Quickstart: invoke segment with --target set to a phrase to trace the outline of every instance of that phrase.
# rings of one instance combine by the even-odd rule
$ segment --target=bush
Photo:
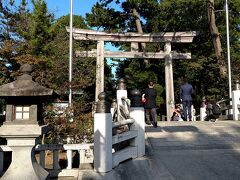
[[[65,109],[63,113],[59,114],[55,107],[53,105],[49,105],[45,107],[44,122],[49,125],[50,125],[51,129],[45,136],[44,141],[46,143],[66,143],[67,138],[68,136],[71,140],[70,144],[71,143],[93,142],[93,124],[92,113],[90,112],[84,112],[86,113],[80,112],[72,111],[67,108]],[[75,113],[70,113],[73,112]]]

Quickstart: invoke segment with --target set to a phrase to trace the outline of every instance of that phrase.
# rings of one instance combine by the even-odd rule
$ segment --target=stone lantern
[[[0,128],[0,136],[7,139],[7,144],[12,150],[12,161],[10,166],[6,172],[1,179],[27,179],[35,180],[42,179],[46,179],[48,176],[48,172],[41,167],[36,161],[33,148],[36,144],[39,136],[45,133],[49,130],[48,126],[43,124],[42,115],[42,103],[48,101],[52,99],[55,93],[52,89],[45,88],[32,80],[30,73],[32,70],[32,66],[27,64],[21,66],[20,70],[23,74],[18,77],[16,81],[0,86],[0,98],[5,99],[6,103],[6,120]]]

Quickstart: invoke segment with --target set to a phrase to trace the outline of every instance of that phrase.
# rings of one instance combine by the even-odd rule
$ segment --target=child
[[[176,104],[175,107],[173,114],[171,118],[172,121],[182,121],[181,104],[180,106],[180,104]]]

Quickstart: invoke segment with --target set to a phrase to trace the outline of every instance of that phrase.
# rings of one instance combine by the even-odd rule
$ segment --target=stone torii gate
[[[98,94],[104,91],[104,58],[121,58],[154,59],[165,59],[165,80],[166,100],[167,120],[170,120],[174,109],[174,89],[173,80],[172,59],[191,59],[191,53],[178,53],[171,50],[171,43],[191,43],[196,33],[195,31],[189,32],[175,32],[153,33],[148,34],[142,33],[109,33],[91,30],[73,28],[73,36],[75,40],[93,41],[97,41],[97,50],[85,51],[76,51],[76,56],[81,57],[97,57],[96,66],[96,83],[95,98],[97,101]],[[104,50],[104,42],[131,42],[131,52],[113,52]],[[164,51],[156,52],[139,52],[138,43],[159,43],[164,41]]]

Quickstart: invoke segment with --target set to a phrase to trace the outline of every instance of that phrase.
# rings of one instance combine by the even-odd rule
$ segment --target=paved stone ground
[[[158,122],[159,127],[155,128],[151,126],[146,126],[146,156],[136,159],[127,161],[119,165],[115,169],[108,173],[99,174],[90,170],[80,171],[78,179],[85,180],[240,180],[240,121],[198,122]]]

